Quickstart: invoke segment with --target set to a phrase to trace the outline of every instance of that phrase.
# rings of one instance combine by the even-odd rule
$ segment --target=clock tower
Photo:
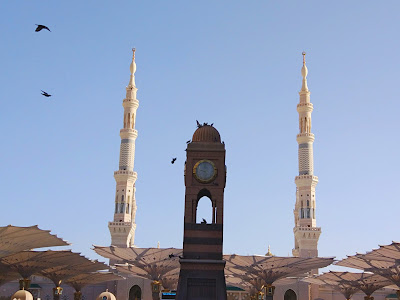
[[[192,142],[188,144],[186,151],[187,155],[185,166],[185,206],[183,252],[183,256],[180,260],[181,266],[176,299],[181,300],[197,299],[202,300],[227,300],[224,272],[225,262],[223,258],[223,201],[226,178],[225,153],[225,145],[221,141],[219,132],[211,125],[205,123],[202,125],[198,124],[198,128],[193,135]],[[197,208],[200,199],[211,202],[212,215],[211,224],[197,219]]]

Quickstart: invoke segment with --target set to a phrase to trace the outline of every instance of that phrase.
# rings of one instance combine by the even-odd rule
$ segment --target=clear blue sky
[[[159,240],[162,247],[182,247],[184,195],[183,170],[186,144],[196,128],[196,121],[214,123],[226,145],[228,173],[225,200],[224,253],[265,254],[269,243],[274,254],[286,256],[293,247],[295,189],[294,178],[297,174],[298,92],[301,86],[302,51],[307,51],[308,81],[314,107],[313,118],[315,175],[319,177],[316,195],[317,205],[317,224],[323,228],[318,248],[320,255],[341,257],[365,251],[400,238],[398,213],[400,209],[398,186],[399,152],[400,11],[400,1],[100,1],[15,0],[0,2],[0,101],[1,166],[0,171],[1,226],[11,224],[24,226],[37,224],[71,242],[73,249],[95,259],[91,245],[110,245],[107,223],[113,219],[115,187],[113,172],[118,169],[119,146],[123,115],[122,102],[128,82],[132,47],[136,47],[138,100],[137,131],[135,169],[138,173],[137,188],[137,226],[135,244],[140,247],[156,246]],[[52,31],[35,33],[35,24],[46,24]],[[40,89],[54,95],[48,99],[40,95]],[[169,164],[172,157],[178,158],[174,165]]]

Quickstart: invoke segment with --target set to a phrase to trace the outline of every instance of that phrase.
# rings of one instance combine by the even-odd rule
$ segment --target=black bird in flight
[[[51,31],[47,26],[38,24],[34,24],[38,26],[37,27],[35,31],[36,32],[38,32],[42,30],[43,29],[45,29],[51,32]]]
[[[175,255],[171,253],[171,254],[168,255],[170,259],[171,258],[175,257]]]
[[[43,91],[42,89],[41,91],[42,93],[40,94],[46,97],[50,97],[53,95],[46,93],[48,92]]]
[[[177,159],[178,158],[172,158],[171,163],[172,164],[174,164]]]

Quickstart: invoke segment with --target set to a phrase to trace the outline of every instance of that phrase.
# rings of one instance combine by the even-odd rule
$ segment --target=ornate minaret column
[[[119,170],[114,172],[114,177],[116,181],[116,192],[115,201],[114,222],[109,222],[108,226],[111,234],[111,244],[116,246],[125,247],[130,247],[134,246],[134,239],[136,226],[135,221],[136,210],[135,189],[135,183],[137,178],[137,174],[134,170],[135,142],[137,135],[137,131],[135,127],[136,112],[140,102],[136,98],[137,89],[135,85],[135,78],[134,74],[136,70],[135,55],[135,49],[133,49],[133,56],[130,68],[131,74],[129,83],[126,89],[126,97],[123,101],[124,113],[123,129],[120,130],[121,143],[120,147]]]
[[[307,76],[308,72],[305,60],[305,54],[303,51],[303,66],[301,72],[303,78],[301,91],[299,92],[300,98],[300,102],[297,106],[297,110],[299,114],[299,133],[297,137],[298,146],[299,176],[295,176],[296,192],[296,202],[294,211],[295,225],[294,230],[295,246],[292,252],[294,256],[307,257],[314,257],[318,256],[318,240],[321,233],[321,228],[316,226],[316,209],[315,188],[318,182],[318,177],[313,175],[313,149],[314,135],[311,131],[311,114],[313,110],[313,105],[310,101],[310,92],[307,85]]]

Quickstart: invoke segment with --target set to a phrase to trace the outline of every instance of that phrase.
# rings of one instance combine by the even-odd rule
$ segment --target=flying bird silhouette
[[[42,93],[40,94],[46,97],[50,97],[53,95],[46,93],[48,92],[43,91],[42,89],[41,91]]]
[[[172,164],[174,164],[177,159],[178,158],[172,158],[171,163]]]
[[[36,27],[35,32],[38,32],[42,30],[43,29],[45,29],[49,31],[50,33],[51,31],[47,26],[38,24],[34,24],[37,25],[37,29]]]

